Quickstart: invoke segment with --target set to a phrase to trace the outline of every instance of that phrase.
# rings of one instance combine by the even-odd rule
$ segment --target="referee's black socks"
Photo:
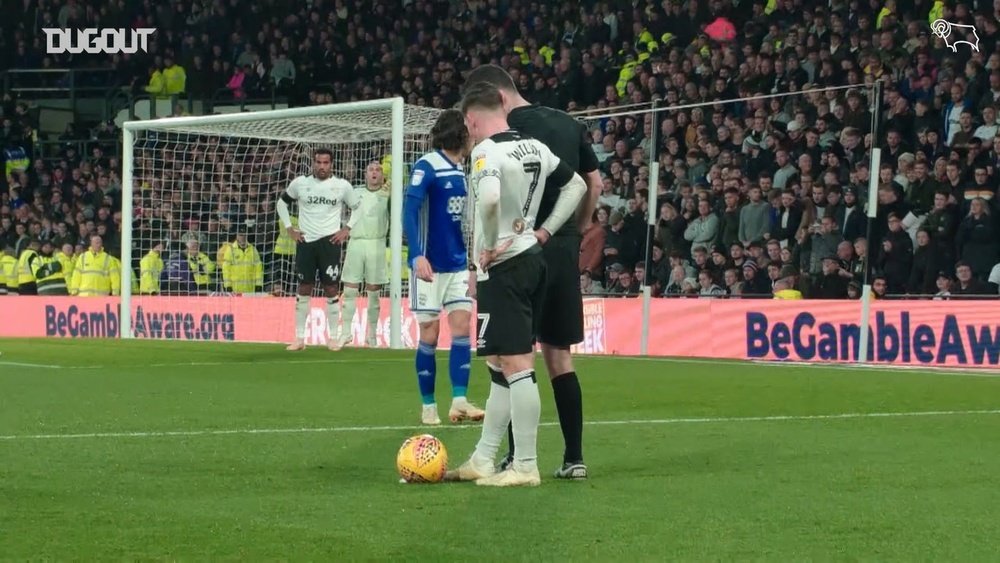
[[[563,374],[552,379],[553,391],[561,428],[565,442],[564,463],[583,461],[582,448],[583,417],[582,406],[582,393],[578,377],[575,371]]]

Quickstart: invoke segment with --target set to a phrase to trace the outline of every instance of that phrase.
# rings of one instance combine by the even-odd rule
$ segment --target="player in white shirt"
[[[541,247],[575,212],[587,189],[586,182],[544,144],[509,129],[498,88],[486,83],[470,86],[461,105],[471,134],[478,143],[472,152],[472,185],[476,206],[476,250],[479,256],[477,290],[478,311],[477,355],[486,357],[492,380],[481,437],[470,460],[446,476],[452,480],[475,480],[483,486],[534,486],[540,483],[537,461],[537,432],[541,406],[534,368],[534,349],[546,279],[546,267]],[[495,472],[494,463],[501,440],[506,435],[508,423],[512,423],[516,446],[514,462],[505,471]],[[542,225],[534,225],[546,187],[561,190],[551,213]]]
[[[386,266],[386,239],[389,228],[389,188],[386,184],[384,174],[380,163],[373,161],[367,166],[365,174],[366,187],[354,188],[360,199],[360,205],[352,214],[353,223],[349,242],[347,246],[342,279],[343,283],[343,329],[341,333],[341,344],[346,345],[354,341],[351,328],[362,282],[364,283],[367,299],[367,346],[374,348],[377,344],[376,336],[380,311],[380,290],[387,281]]]
[[[361,201],[350,182],[332,175],[332,151],[321,147],[313,152],[313,175],[296,177],[275,205],[280,219],[290,237],[297,242],[296,257],[296,270],[299,283],[296,300],[296,318],[295,341],[286,348],[291,351],[304,350],[305,325],[310,311],[310,297],[314,289],[316,277],[320,277],[327,303],[329,348],[336,351],[340,346],[336,333],[339,322],[339,305],[338,301],[341,251],[357,215],[343,228],[342,221],[345,206],[355,210]],[[294,201],[298,203],[298,229],[292,226],[289,208]]]

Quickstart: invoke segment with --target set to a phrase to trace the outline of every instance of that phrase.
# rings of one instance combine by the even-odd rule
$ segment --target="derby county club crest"
[[[969,45],[974,51],[979,52],[979,38],[974,26],[965,24],[953,24],[942,19],[937,19],[930,26],[933,33],[944,40],[946,46],[950,48],[953,52],[957,52],[957,45],[963,43]]]
[[[518,218],[513,221],[512,225],[512,229],[515,234],[521,234],[526,230],[527,224],[525,220],[521,218]]]

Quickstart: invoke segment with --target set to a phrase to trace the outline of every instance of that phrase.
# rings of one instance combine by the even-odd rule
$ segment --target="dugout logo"
[[[120,53],[133,54],[140,51],[147,52],[149,37],[157,30],[153,28],[121,29],[106,28],[102,29],[92,28],[75,30],[73,29],[41,28],[46,37],[46,54],[61,54],[65,53],[76,54],[115,54]]]

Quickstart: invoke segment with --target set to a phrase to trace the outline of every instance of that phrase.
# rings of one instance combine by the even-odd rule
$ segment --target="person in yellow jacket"
[[[18,283],[18,291],[19,295],[37,295],[37,285],[35,276],[32,270],[32,263],[38,258],[38,251],[41,245],[39,239],[31,238],[27,248],[22,251],[18,259],[17,269]]]
[[[166,98],[166,82],[160,69],[154,66],[150,68],[150,76],[148,84],[146,85],[144,89],[147,94],[156,98]]]
[[[71,281],[75,263],[74,250],[73,246],[70,244],[64,244],[60,250],[56,253],[56,257],[62,265],[62,270],[68,284]]]
[[[186,73],[183,67],[177,64],[171,56],[164,56],[164,68],[162,72],[162,76],[164,80],[164,88],[166,96],[170,96],[182,94],[186,91]]]
[[[237,234],[235,242],[224,246],[225,255],[220,259],[224,289],[238,294],[258,292],[263,292],[263,265],[259,254],[255,247],[248,243],[246,233],[241,231]],[[220,250],[220,254],[224,251]]]
[[[208,294],[211,290],[211,285],[212,275],[216,269],[216,264],[204,253],[200,251],[200,243],[196,240],[189,240],[187,243],[187,249],[186,256],[193,278],[197,294]]]
[[[59,296],[68,295],[66,279],[61,262],[54,254],[54,247],[51,241],[44,241],[41,246],[40,252],[31,263],[30,267],[36,281],[38,295]]]
[[[120,271],[116,265],[118,261],[108,254],[103,247],[103,241],[100,236],[96,235],[91,237],[90,247],[78,257],[74,269],[69,291],[71,295],[90,296],[97,296],[120,295]]]
[[[776,281],[773,289],[774,293],[774,299],[785,300],[798,300],[803,299],[803,294],[798,290],[793,288],[790,282],[786,279],[782,279],[777,281]]]
[[[293,284],[296,247],[296,242],[288,235],[286,230],[278,220],[278,234],[276,238],[273,252],[274,256],[274,262],[270,270],[268,283],[270,287],[278,286],[281,294],[294,295],[295,288]],[[293,228],[298,229],[298,218],[293,216],[291,220]]]
[[[155,295],[160,293],[161,284],[160,286],[161,275],[164,268],[164,263],[162,259],[163,244],[158,242],[140,261],[140,270],[139,293],[146,295]]]
[[[14,254],[14,248],[11,246],[7,246],[0,251],[0,295],[16,295],[18,292],[18,285],[17,265],[18,261]]]

